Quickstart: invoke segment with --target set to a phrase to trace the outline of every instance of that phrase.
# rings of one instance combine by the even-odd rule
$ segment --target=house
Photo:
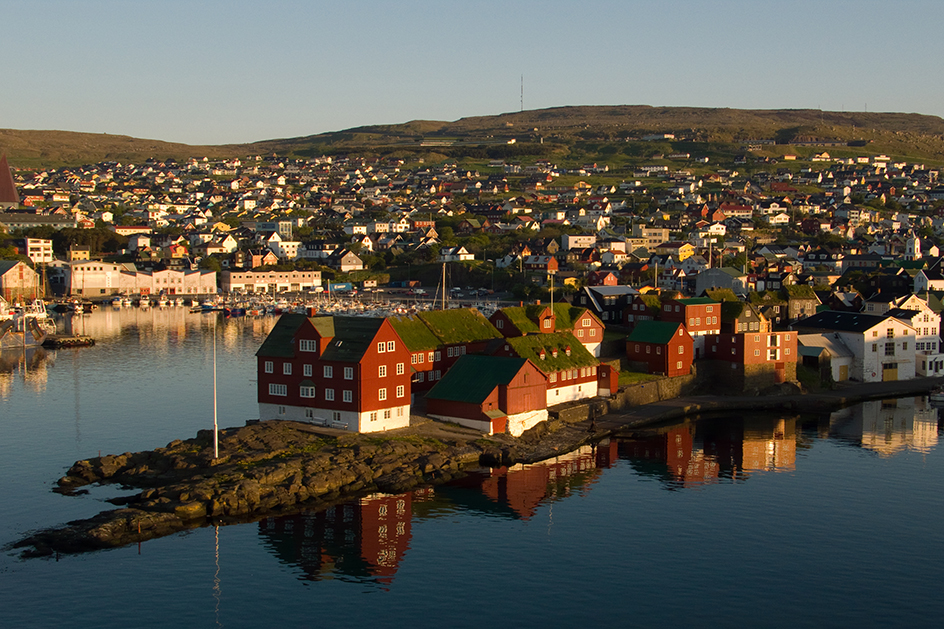
[[[662,321],[683,323],[687,332],[692,336],[694,343],[695,358],[700,358],[704,349],[704,339],[706,335],[720,333],[721,311],[721,303],[709,298],[702,297],[698,298],[678,299],[665,300],[662,304],[660,316]]]
[[[296,292],[316,289],[322,286],[322,276],[320,271],[266,271],[260,270],[238,271],[226,270],[221,273],[221,290],[225,293],[235,292],[250,293],[267,293],[274,294],[287,291]]]
[[[440,249],[440,253],[439,262],[469,261],[475,259],[473,254],[469,252],[462,246],[456,247],[444,247]]]
[[[43,297],[39,274],[22,261],[12,260],[0,260],[0,296],[9,303],[24,302]]]
[[[626,354],[629,361],[643,364],[648,373],[660,374],[672,377],[690,374],[694,355],[693,339],[681,322],[663,321],[639,321],[626,341]]]
[[[257,352],[257,390],[260,420],[282,419],[314,423],[359,432],[374,432],[409,426],[410,396],[409,350],[386,319],[375,318],[332,316],[309,317],[299,314],[286,314],[281,316]]]
[[[500,341],[493,342],[491,354],[498,356],[514,356],[528,359],[547,377],[547,389],[546,398],[548,406],[597,396],[599,388],[599,379],[603,375],[598,373],[599,361],[568,331],[506,338]]]
[[[619,284],[619,279],[612,271],[599,270],[590,272],[587,276],[587,286],[615,286]]]
[[[573,305],[587,308],[597,316],[605,325],[609,323],[618,324],[622,319],[624,309],[629,305],[638,293],[637,289],[624,285],[606,286],[584,287],[581,292],[575,294],[572,301]]]
[[[705,358],[729,364],[729,369],[721,368],[715,370],[716,380],[736,390],[759,390],[771,385],[796,380],[796,365],[798,358],[796,332],[757,332],[714,333],[705,338]]]
[[[337,249],[324,261],[326,265],[343,272],[363,270],[364,267],[363,262],[358,256],[348,249]]]
[[[389,317],[389,321],[403,341],[410,354],[411,384],[414,393],[429,390],[444,376],[460,357],[469,354],[486,352],[491,343],[502,336],[477,309],[467,308],[418,312],[414,315]]]
[[[910,379],[915,376],[915,330],[908,324],[888,315],[831,311],[825,311],[794,323],[793,329],[803,334],[818,333],[830,334],[853,352],[853,358],[849,373],[849,379],[864,382],[873,382]]]
[[[713,268],[700,271],[695,277],[695,295],[702,295],[706,290],[710,290],[722,288],[731,289],[736,295],[743,295],[747,293],[747,275],[735,268],[731,267],[725,267],[721,268]]]
[[[493,326],[506,338],[533,334],[552,333],[560,331],[571,332],[586,349],[596,357],[600,357],[600,350],[603,338],[604,327],[602,321],[588,309],[572,306],[566,303],[557,303],[552,306],[546,305],[534,305],[503,308],[495,312],[489,319]]]
[[[546,398],[547,378],[530,360],[524,358],[471,355],[463,355],[426,395],[427,415],[473,428],[487,434],[506,433],[517,436],[548,418]]]
[[[826,381],[842,382],[848,380],[850,369],[853,363],[854,353],[832,334],[815,333],[817,334],[798,334],[798,359],[804,366],[820,370],[821,380]]]

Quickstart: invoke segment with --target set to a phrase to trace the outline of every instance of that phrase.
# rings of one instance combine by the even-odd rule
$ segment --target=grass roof
[[[704,291],[706,295],[716,301],[726,302],[727,301],[740,301],[732,289],[728,288],[718,288],[714,289],[707,289]]]
[[[427,326],[424,322],[414,316],[403,316],[401,317],[393,316],[388,318],[392,326],[403,341],[407,348],[412,352],[427,351],[432,350],[440,346],[440,342],[438,338]]]
[[[519,357],[530,359],[543,373],[547,373],[576,368],[595,366],[600,362],[569,332],[556,332],[549,334],[533,335],[503,339]],[[565,349],[569,346],[571,350],[571,355],[567,356]],[[542,348],[545,352],[544,360],[539,357]],[[555,348],[559,351],[557,357],[552,356]]]
[[[793,285],[788,285],[783,287],[789,298],[800,299],[816,299],[815,292],[812,287],[804,284],[797,284]]]
[[[540,331],[538,325],[531,318],[531,316],[537,317],[546,306],[529,306],[525,307],[513,307],[503,308],[502,312],[522,334],[538,333]]]
[[[478,310],[469,308],[419,312],[417,315],[440,340],[442,344],[452,344],[465,343],[503,337]]]

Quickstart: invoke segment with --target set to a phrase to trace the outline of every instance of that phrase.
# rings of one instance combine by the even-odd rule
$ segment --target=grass
[[[618,383],[620,386],[631,385],[657,380],[663,378],[661,376],[637,372],[622,371],[619,375]]]

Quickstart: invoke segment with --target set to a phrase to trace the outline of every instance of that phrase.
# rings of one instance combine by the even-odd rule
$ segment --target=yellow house
[[[692,244],[685,242],[671,241],[660,244],[654,248],[654,253],[658,255],[670,255],[679,262],[683,261],[695,254],[696,250]]]

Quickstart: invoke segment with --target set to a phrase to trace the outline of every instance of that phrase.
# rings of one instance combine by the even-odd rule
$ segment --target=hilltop
[[[886,153],[895,157],[944,163],[944,118],[912,113],[832,112],[816,110],[747,110],[719,108],[626,106],[573,106],[463,118],[452,122],[415,120],[401,124],[371,125],[309,136],[216,146],[190,145],[116,135],[50,131],[0,130],[0,153],[6,152],[11,162],[20,167],[90,163],[106,160],[220,158],[272,153],[298,157],[347,152],[416,155],[430,154],[445,157],[504,157],[553,155],[555,159],[636,159],[665,150],[729,156],[749,148],[763,155],[775,156],[788,150],[802,155],[812,152],[816,145],[840,146],[851,143],[858,153]],[[671,134],[675,137],[655,142],[642,141],[645,135]]]

